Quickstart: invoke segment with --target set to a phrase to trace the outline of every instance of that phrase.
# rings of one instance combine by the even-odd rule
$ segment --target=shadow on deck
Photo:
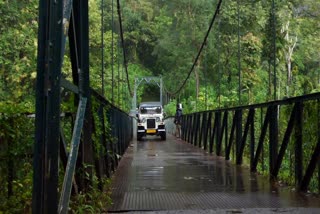
[[[109,210],[110,213],[114,212],[143,211],[166,211],[179,210],[183,213],[189,209],[189,213],[201,213],[194,210],[240,209],[256,209],[260,208],[277,209],[280,213],[282,208],[294,208],[295,210],[307,208],[301,212],[314,213],[320,213],[320,199],[306,194],[299,194],[292,191],[288,188],[272,186],[267,178],[250,173],[249,169],[232,164],[220,157],[206,153],[202,150],[174,137],[169,135],[166,141],[162,141],[156,137],[149,137],[143,141],[134,141],[127,150],[121,160],[117,170],[113,177],[112,184],[112,199],[114,204]],[[287,212],[291,210],[283,210]]]

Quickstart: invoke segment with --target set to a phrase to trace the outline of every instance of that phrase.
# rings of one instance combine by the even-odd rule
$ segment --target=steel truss
[[[76,194],[80,191],[86,191],[92,180],[93,172],[97,176],[100,182],[104,176],[110,177],[111,172],[117,167],[118,159],[124,152],[132,136],[132,119],[124,112],[116,108],[98,93],[91,89],[89,83],[89,42],[88,9],[88,0],[40,0],[39,11],[38,52],[37,66],[35,139],[34,154],[33,195],[32,205],[33,213],[67,213],[70,198],[71,190]],[[76,100],[75,104],[78,108],[75,120],[72,116],[73,132],[69,152],[66,148],[66,144],[61,122],[62,116],[60,108],[62,100],[61,95],[62,88],[75,94]],[[94,121],[92,114],[97,112],[102,129],[99,143],[105,148],[105,153],[94,154],[95,149],[92,139]],[[62,77],[62,67],[67,37],[68,37],[72,70],[72,83]],[[59,188],[59,174],[60,160],[65,170],[63,186]],[[107,138],[105,120],[111,125],[117,120],[118,127],[111,126],[111,137]],[[92,106],[92,98],[98,102],[98,107]],[[116,139],[115,143],[110,139]]]

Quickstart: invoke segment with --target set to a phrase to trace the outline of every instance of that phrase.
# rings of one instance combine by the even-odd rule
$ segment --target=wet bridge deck
[[[320,207],[320,200],[307,195],[294,193],[284,188],[272,187],[269,183],[268,179],[251,173],[246,168],[234,165],[221,158],[206,153],[202,150],[180,140],[176,140],[173,136],[168,136],[167,141],[162,141],[157,138],[150,137],[146,140],[139,142],[134,141],[128,149],[124,156],[121,160],[112,182],[112,199],[114,204],[108,212],[135,211],[178,210],[201,210],[224,209],[259,208],[318,207]],[[316,212],[320,211],[318,208]]]

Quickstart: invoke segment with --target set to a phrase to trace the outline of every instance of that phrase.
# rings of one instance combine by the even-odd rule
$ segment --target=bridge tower
[[[157,85],[160,89],[160,95],[159,100],[162,105],[163,105],[163,97],[162,93],[163,89],[162,77],[161,76],[159,77],[152,76],[148,77],[137,77],[135,78],[134,93],[132,100],[132,105],[131,116],[136,116],[137,100],[137,90],[138,88],[142,83],[147,84],[152,84]],[[136,132],[136,123],[134,120],[132,125],[134,136],[135,138]]]
[[[135,78],[134,94],[132,102],[132,110],[135,110],[137,106],[137,90],[139,86],[143,83],[148,84],[153,84],[157,85],[160,89],[160,96],[159,100],[163,105],[163,99],[162,95],[163,87],[162,79],[161,75],[160,77],[150,76],[152,77],[139,77]]]

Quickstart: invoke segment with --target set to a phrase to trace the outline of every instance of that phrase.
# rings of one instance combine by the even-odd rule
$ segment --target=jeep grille
[[[155,125],[155,119],[147,119],[147,128],[156,128]]]

